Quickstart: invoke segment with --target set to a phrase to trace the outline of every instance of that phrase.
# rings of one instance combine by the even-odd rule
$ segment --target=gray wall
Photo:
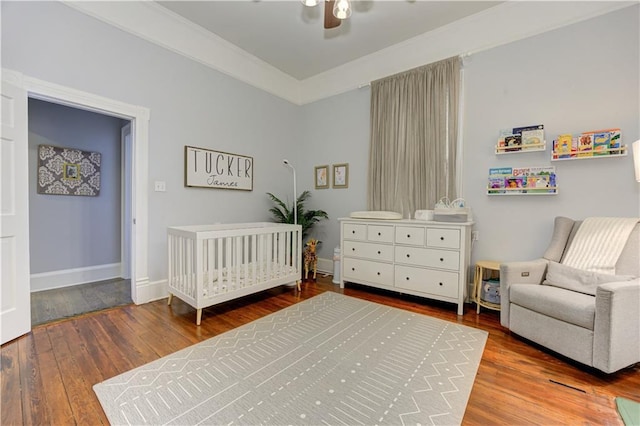
[[[57,2],[2,2],[2,66],[36,78],[150,109],[149,162],[149,281],[166,279],[166,230],[167,226],[223,222],[244,222],[269,219],[268,210],[270,204],[265,192],[288,195],[291,181],[290,174],[281,161],[298,148],[301,133],[299,124],[301,112],[299,107],[85,15]],[[254,157],[254,191],[216,190],[184,187],[184,148],[185,144]],[[167,192],[153,192],[153,183],[158,179],[166,182]]]
[[[545,152],[524,153],[495,156],[494,149],[499,129],[541,123],[545,125],[545,135],[548,146],[559,133],[575,133],[602,128],[621,127],[623,143],[629,144],[640,138],[639,79],[639,7],[635,6],[587,21],[473,55],[465,67],[464,152],[464,196],[473,208],[480,239],[474,248],[473,259],[517,260],[540,257],[549,242],[552,231],[552,219],[558,215],[579,218],[590,216],[640,216],[639,187],[634,178],[632,156],[613,158],[550,162],[550,145]],[[550,166],[556,166],[559,194],[552,196],[486,196],[488,168],[508,166]]]
[[[117,263],[121,261],[121,164],[120,131],[123,124],[121,119],[58,105],[30,98],[28,106],[29,120],[29,202],[30,256],[31,274]],[[37,194],[37,169],[38,159],[37,148],[41,144],[101,153],[101,186],[99,195],[95,197]]]
[[[299,156],[299,186],[313,192],[308,207],[327,211],[330,219],[320,222],[312,232],[313,236],[323,242],[318,249],[318,257],[332,259],[334,247],[339,246],[339,228],[338,217],[348,217],[349,212],[366,209],[367,168],[369,151],[370,89],[366,87],[358,90],[319,101],[302,107],[303,114],[302,118],[304,149]],[[316,166],[329,165],[330,177],[330,184],[332,184],[332,164],[349,163],[349,188],[329,189],[315,189],[314,175]]]
[[[364,88],[301,107],[294,105],[88,17],[58,3],[2,2],[2,66],[46,80],[151,109],[149,169],[150,185],[156,180],[167,181],[167,193],[149,192],[149,265],[151,281],[166,278],[166,227],[171,225],[220,222],[238,222],[268,219],[269,203],[264,194],[268,191],[285,198],[291,193],[291,174],[280,161],[287,157],[298,169],[298,193],[309,188],[313,194],[309,207],[327,209],[332,219],[318,227],[316,236],[324,242],[319,255],[329,259],[340,234],[335,218],[366,208],[366,170],[369,135],[369,89]],[[495,157],[493,149],[499,128],[537,123],[545,124],[548,141],[561,132],[577,132],[602,127],[622,127],[625,143],[640,137],[638,100],[639,84],[638,5],[617,12],[473,55],[465,67],[464,150],[463,195],[474,208],[480,240],[474,248],[474,259],[522,259],[539,256],[548,241],[554,215],[581,217],[592,215],[630,216],[639,214],[639,191],[632,175],[632,157],[556,163],[560,192],[557,196],[487,197],[485,187],[488,168],[503,165],[550,165],[548,152]],[[256,178],[253,192],[183,188],[183,145],[196,145],[255,157]],[[313,166],[349,162],[350,180],[348,189],[313,190]]]
[[[540,257],[550,239],[554,217],[558,215],[580,218],[591,216],[640,216],[640,192],[634,179],[632,157],[550,162],[551,140],[561,133],[574,133],[601,128],[621,127],[626,145],[640,138],[639,81],[639,7],[636,6],[473,55],[467,59],[464,69],[464,127],[463,196],[473,208],[479,239],[473,247],[473,259],[518,260]],[[313,166],[349,161],[351,174],[349,190],[313,190],[313,205],[328,211],[332,220],[318,227],[317,237],[325,242],[319,251],[319,257],[331,258],[333,247],[339,244],[339,229],[336,218],[347,215],[350,211],[366,209],[366,181],[369,146],[369,125],[370,89],[364,88],[303,107],[305,154],[301,159],[307,188],[313,188]],[[560,194],[552,196],[486,196],[486,186],[489,167],[556,166]],[[495,156],[494,151],[499,129],[543,123],[549,147],[544,152]]]

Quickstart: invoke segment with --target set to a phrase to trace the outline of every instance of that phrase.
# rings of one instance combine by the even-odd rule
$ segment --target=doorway
[[[27,98],[34,98],[91,111],[99,112],[130,120],[132,125],[132,184],[131,289],[131,298],[137,305],[156,299],[161,292],[161,283],[149,283],[148,270],[148,175],[149,109],[129,104],[34,78],[12,70],[2,69],[3,119],[2,123],[3,139],[3,165],[7,162],[7,167],[2,166],[3,198],[3,208],[9,208],[2,217],[3,266],[10,266],[2,269],[2,305],[0,311],[0,344],[9,341],[29,332],[31,328],[30,300],[29,233],[28,173],[29,169],[27,138]]]
[[[130,272],[131,198],[131,120],[32,98],[28,101],[29,155],[29,217],[31,288],[31,318],[34,325],[101,309],[131,303]],[[69,178],[65,172],[67,167],[78,168],[77,176]]]

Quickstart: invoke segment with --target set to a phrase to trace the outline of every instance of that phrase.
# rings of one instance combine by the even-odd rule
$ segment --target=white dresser
[[[345,282],[357,283],[448,302],[457,303],[457,315],[463,315],[463,306],[467,290],[467,277],[470,258],[472,223],[451,223],[411,220],[372,220],[339,218],[341,230],[341,274],[340,285],[343,289]]]

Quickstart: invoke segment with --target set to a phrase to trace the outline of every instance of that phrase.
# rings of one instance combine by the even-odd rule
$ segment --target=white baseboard
[[[71,286],[81,284],[117,278],[121,276],[121,263],[108,264],[87,267],[54,271],[30,275],[30,291],[35,292]]]
[[[168,297],[167,284],[167,279],[157,281],[142,283],[138,283],[136,287],[136,300],[133,301],[137,304],[142,304]]]
[[[332,275],[334,271],[333,260],[329,259],[322,258],[318,258],[317,270],[318,272],[327,273],[331,275]]]

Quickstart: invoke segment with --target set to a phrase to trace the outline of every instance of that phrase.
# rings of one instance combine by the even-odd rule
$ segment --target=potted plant
[[[304,204],[311,195],[310,191],[305,191],[297,198],[297,222],[302,228],[302,239],[305,240],[308,233],[313,226],[322,219],[328,219],[328,214],[323,210],[305,210]],[[294,223],[294,211],[293,206],[288,206],[280,199],[271,193],[267,193],[267,194],[275,204],[269,211],[271,212],[274,222],[292,224]]]

